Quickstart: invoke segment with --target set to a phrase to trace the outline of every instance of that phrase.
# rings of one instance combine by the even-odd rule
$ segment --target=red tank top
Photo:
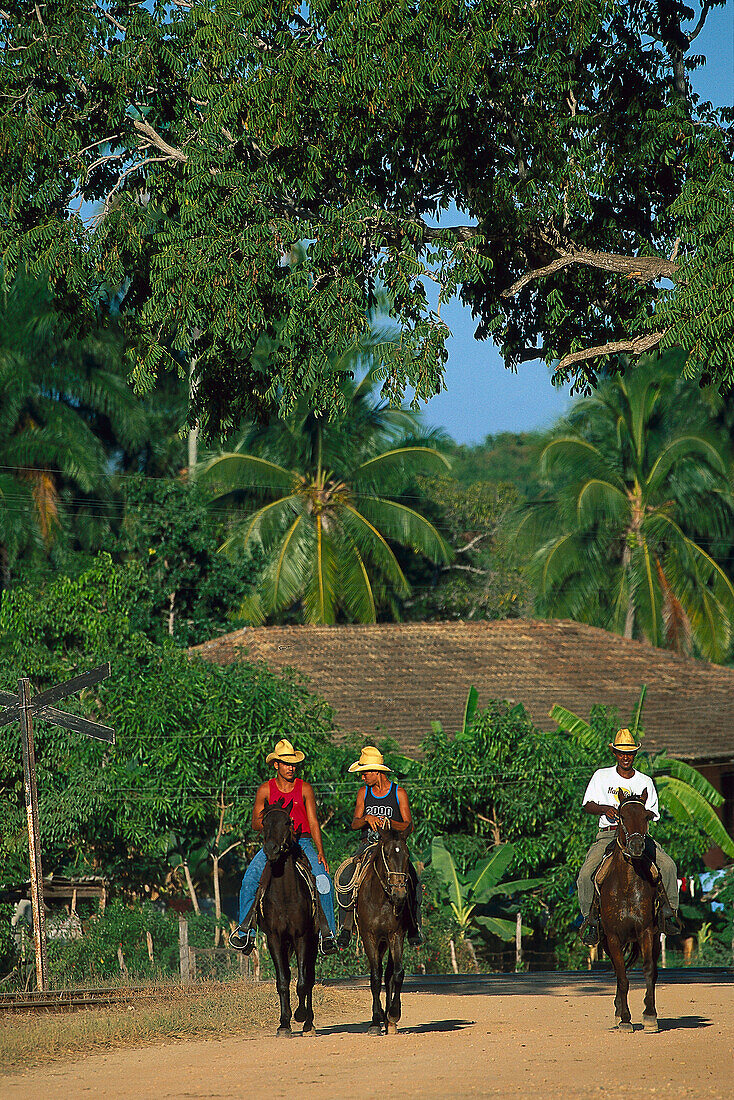
[[[277,787],[277,782],[274,778],[269,781],[269,795],[268,800],[271,804],[282,799],[284,803],[284,808],[288,810],[296,829],[300,828],[302,836],[311,836],[311,830],[303,799],[303,782],[301,778],[297,778],[292,792],[286,794]]]

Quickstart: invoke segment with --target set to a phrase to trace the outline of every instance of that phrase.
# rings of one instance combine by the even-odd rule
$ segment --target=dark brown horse
[[[381,1034],[384,1023],[388,1034],[395,1034],[401,1015],[401,991],[404,978],[403,959],[404,936],[410,925],[408,890],[409,870],[409,855],[404,833],[385,827],[381,831],[365,875],[359,887],[355,908],[357,922],[370,967],[370,978],[373,1006],[370,1034]],[[386,950],[387,956],[384,975],[385,993],[385,1010],[382,1009],[381,998],[383,976],[382,963]]]
[[[645,807],[647,791],[640,795],[630,795],[620,801],[613,854],[600,886],[600,914],[602,930],[602,943],[614,966],[617,980],[617,988],[614,1005],[620,1031],[633,1031],[628,1003],[629,982],[626,971],[642,953],[646,987],[643,1016],[645,1030],[658,1031],[655,998],[655,986],[657,978],[657,964],[660,952],[660,933],[656,912],[657,882],[651,870],[651,841],[647,836],[649,820],[655,815]],[[626,959],[624,953],[627,947],[631,948]]]
[[[306,879],[296,867],[303,859],[291,817],[281,804],[269,804],[266,800],[263,815],[263,846],[268,862],[263,881],[267,883],[260,904],[260,926],[266,934],[268,946],[276,974],[276,983],[280,1001],[280,1020],[277,1035],[291,1035],[290,972],[289,960],[292,953],[296,956],[298,971],[296,990],[299,1003],[293,1015],[296,1022],[303,1022],[303,1035],[315,1035],[312,1001],[318,940],[314,919],[314,901]]]

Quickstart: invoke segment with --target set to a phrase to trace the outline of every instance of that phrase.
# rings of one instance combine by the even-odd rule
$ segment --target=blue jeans
[[[320,900],[331,932],[335,934],[335,922],[331,880],[319,862],[315,847],[310,837],[300,837],[299,844],[308,861],[315,877]],[[241,926],[254,903],[261,876],[267,861],[264,851],[262,847],[255,855],[248,866],[243,877],[239,899],[239,921]]]

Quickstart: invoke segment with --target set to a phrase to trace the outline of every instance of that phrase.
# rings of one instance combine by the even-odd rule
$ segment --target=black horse
[[[629,982],[626,971],[642,953],[646,987],[643,1015],[644,1029],[658,1031],[655,991],[660,944],[660,931],[657,914],[656,899],[658,892],[657,870],[647,852],[651,843],[647,836],[649,820],[655,815],[645,807],[647,791],[640,795],[630,795],[620,801],[614,845],[610,863],[601,870],[600,896],[601,942],[615,967],[617,988],[614,1005],[620,1031],[633,1032],[628,1001]],[[630,950],[626,959],[624,953],[629,945]]]
[[[280,1020],[277,1035],[291,1035],[290,973],[289,958],[295,952],[298,969],[297,986],[298,1005],[293,1016],[298,1023],[303,1022],[303,1035],[315,1035],[312,1001],[318,943],[314,909],[317,902],[308,882],[310,871],[299,846],[291,817],[282,804],[266,802],[263,814],[263,846],[268,862],[261,891],[256,902],[260,912],[259,924],[265,934],[276,974],[276,983],[280,1001]]]
[[[408,893],[409,871],[409,854],[404,834],[387,827],[382,830],[357,894],[355,910],[359,930],[370,965],[370,980],[373,1002],[372,1020],[369,1030],[371,1034],[381,1034],[384,1023],[388,1034],[395,1034],[401,1015],[401,991],[404,978],[403,959],[403,944],[406,931],[411,925]],[[384,1012],[381,1005],[382,975],[382,960],[387,950],[388,954],[385,968],[384,981],[386,995]]]

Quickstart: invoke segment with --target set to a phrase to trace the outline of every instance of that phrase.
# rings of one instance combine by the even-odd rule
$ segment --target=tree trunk
[[[632,639],[633,635],[635,614],[635,605],[632,590],[630,573],[631,557],[631,552],[628,544],[624,549],[622,561],[624,571],[629,588],[629,597],[625,620],[624,632],[623,636],[627,639]]]
[[[169,636],[173,636],[174,632],[175,610],[174,612],[176,592],[170,593],[168,599],[169,603],[168,618],[168,632]]]
[[[188,863],[184,861],[183,866],[186,879],[187,885],[192,902],[195,913],[200,915],[200,909],[195,889],[189,868]]]
[[[458,974],[459,972],[456,955],[455,946],[453,938],[452,937],[449,941],[450,956],[452,968],[454,973]]]
[[[212,856],[213,862],[213,879],[216,923],[214,943],[215,948],[219,946],[221,934],[220,924],[221,916],[221,902],[219,872],[219,857],[217,853]]]
[[[464,942],[465,942],[473,964],[475,972],[479,974],[480,969],[477,957],[472,943],[470,939],[466,938]]]

